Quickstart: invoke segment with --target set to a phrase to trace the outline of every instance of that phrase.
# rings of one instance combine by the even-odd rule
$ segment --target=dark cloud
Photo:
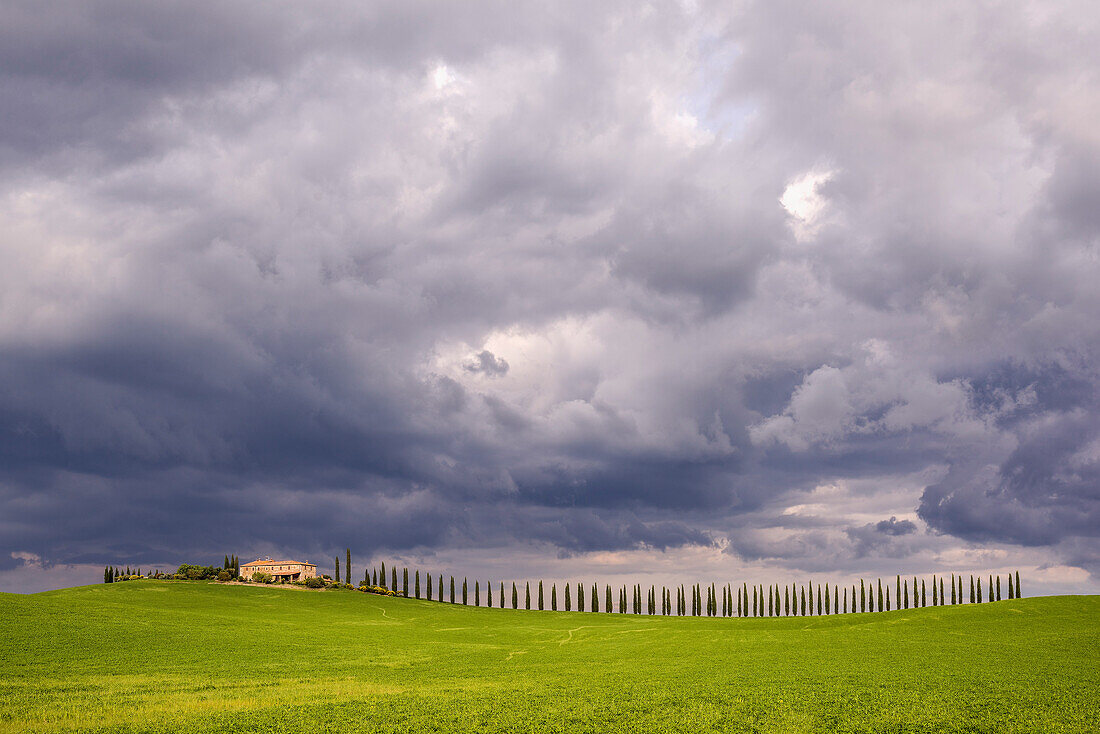
[[[915,524],[907,520],[898,521],[897,518],[893,516],[887,520],[881,521],[874,525],[876,531],[882,534],[892,536],[906,535],[915,532],[916,528]]]
[[[926,8],[866,4],[570,3],[540,9],[509,2],[285,4],[62,2],[45,15],[34,2],[7,2],[0,11],[0,485],[0,572],[25,564],[151,562],[248,548],[326,557],[353,543],[362,554],[549,546],[566,558],[607,551],[703,553],[794,570],[940,564],[986,545],[1041,554],[1045,563],[1095,570],[1098,553],[1097,292],[1098,99],[1084,64],[1097,44],[1093,6]]]
[[[470,373],[480,373],[490,376],[498,376],[506,374],[508,370],[508,363],[504,360],[497,357],[487,350],[483,350],[474,357],[474,359],[466,364],[465,370]]]
[[[943,482],[928,487],[922,496],[919,511],[921,517],[933,527],[957,536],[977,541],[1006,540],[1028,546],[1056,544],[1075,537],[1100,538],[1100,424],[1094,419],[1094,411],[1083,407],[1060,413],[1045,413],[1022,428],[1020,444],[999,464],[985,464],[978,461],[958,462]]]

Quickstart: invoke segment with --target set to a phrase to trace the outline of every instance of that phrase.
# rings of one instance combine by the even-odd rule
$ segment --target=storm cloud
[[[327,558],[351,544],[358,555],[432,560],[539,555],[580,568],[632,555],[721,573],[876,573],[1020,568],[1053,569],[1050,588],[1093,588],[1100,568],[1100,256],[1100,80],[1091,59],[1100,40],[1100,11],[1091,3],[912,6],[871,3],[370,3],[94,2],[6,2],[0,12],[0,399],[0,568],[159,564],[270,552]]]

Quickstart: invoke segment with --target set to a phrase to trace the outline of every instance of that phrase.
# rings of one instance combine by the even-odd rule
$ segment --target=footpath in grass
[[[693,618],[484,609],[339,591],[295,593],[257,587],[150,581],[84,587],[28,596],[0,594],[0,732],[410,732],[443,731],[572,732],[754,732],[827,731],[874,732],[1100,732],[1100,597],[1051,597],[859,615],[770,619]]]

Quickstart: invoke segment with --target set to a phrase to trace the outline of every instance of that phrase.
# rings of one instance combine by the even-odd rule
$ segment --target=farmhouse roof
[[[282,559],[277,560],[268,558],[266,559],[258,559],[252,562],[242,564],[242,568],[253,566],[278,564],[287,565],[298,564],[296,565],[315,566],[307,561],[301,561]]]

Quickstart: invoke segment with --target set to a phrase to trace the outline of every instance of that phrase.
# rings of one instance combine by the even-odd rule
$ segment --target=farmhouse
[[[317,577],[316,566],[308,562],[289,560],[275,560],[267,558],[240,565],[240,576],[250,580],[255,573],[266,573],[272,575],[278,580],[285,580],[289,581]]]

